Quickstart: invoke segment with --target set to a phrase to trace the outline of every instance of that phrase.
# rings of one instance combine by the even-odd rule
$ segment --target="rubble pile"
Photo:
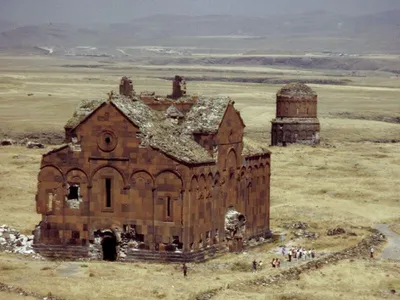
[[[339,228],[336,228],[328,230],[327,235],[330,236],[344,234],[347,232],[342,228],[338,227]]]
[[[230,208],[226,214],[225,217],[225,236],[227,240],[230,240],[234,238],[243,238],[245,231],[246,218],[243,214],[232,208]]]
[[[290,225],[292,226],[289,226],[293,229],[299,229],[304,230],[308,228],[309,227],[307,223],[299,221],[296,222]]]
[[[9,138],[0,140],[0,146],[11,146],[16,145],[20,146],[25,145],[27,148],[32,149],[34,148],[41,149],[45,148],[45,145],[42,143],[37,142],[33,141],[30,141],[26,139],[18,140],[7,139]]]
[[[319,234],[314,232],[310,232],[305,230],[299,230],[293,233],[297,238],[301,238],[316,239],[319,237]]]
[[[26,147],[30,149],[36,148],[38,149],[42,149],[46,147],[42,144],[42,143],[30,141],[29,141],[26,143]]]
[[[36,254],[32,247],[34,235],[26,235],[20,234],[17,230],[6,225],[2,225],[0,228],[0,251],[5,251],[5,252],[22,254],[31,255],[40,259],[40,255]]]

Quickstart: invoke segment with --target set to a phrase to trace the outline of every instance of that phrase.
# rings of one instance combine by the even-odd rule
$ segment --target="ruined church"
[[[227,97],[200,97],[187,95],[184,77],[175,76],[171,95],[161,96],[147,92],[136,94],[131,80],[125,77],[121,80],[119,94],[109,93],[106,99],[82,101],[65,127],[66,144],[43,155],[39,174],[36,201],[37,213],[42,214],[42,220],[36,228],[34,244],[35,250],[45,256],[76,258],[94,256],[101,259],[114,260],[123,257],[126,261],[140,259],[170,261],[202,261],[218,252],[241,250],[246,241],[267,236],[269,232],[270,190],[270,151],[244,137],[244,123],[232,100]]]

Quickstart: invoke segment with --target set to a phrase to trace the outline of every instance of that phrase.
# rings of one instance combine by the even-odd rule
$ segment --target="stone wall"
[[[303,144],[314,145],[319,144],[320,140],[319,134],[320,130],[320,125],[318,119],[296,119],[292,118],[288,119],[276,119],[272,121],[271,136],[271,145],[276,146],[280,146],[288,144]]]
[[[317,118],[317,96],[310,98],[305,98],[297,99],[299,98],[294,99],[282,96],[278,96],[276,103],[276,117],[279,118]]]

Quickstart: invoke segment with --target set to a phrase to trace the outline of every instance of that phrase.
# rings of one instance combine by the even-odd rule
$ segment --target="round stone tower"
[[[284,146],[293,143],[314,145],[319,143],[319,137],[320,125],[317,116],[317,94],[311,88],[304,84],[298,83],[289,83],[277,92],[276,109],[276,119],[272,120],[271,139],[271,144],[277,146]]]

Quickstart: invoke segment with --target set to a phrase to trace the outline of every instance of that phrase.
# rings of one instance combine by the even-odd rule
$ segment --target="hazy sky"
[[[321,10],[350,14],[362,14],[395,9],[400,9],[400,0],[0,0],[0,18],[24,24],[33,23],[60,22],[70,22],[82,23],[103,22],[108,23],[129,21],[135,18],[159,14],[175,14],[194,15],[217,14],[248,15],[263,16]]]

